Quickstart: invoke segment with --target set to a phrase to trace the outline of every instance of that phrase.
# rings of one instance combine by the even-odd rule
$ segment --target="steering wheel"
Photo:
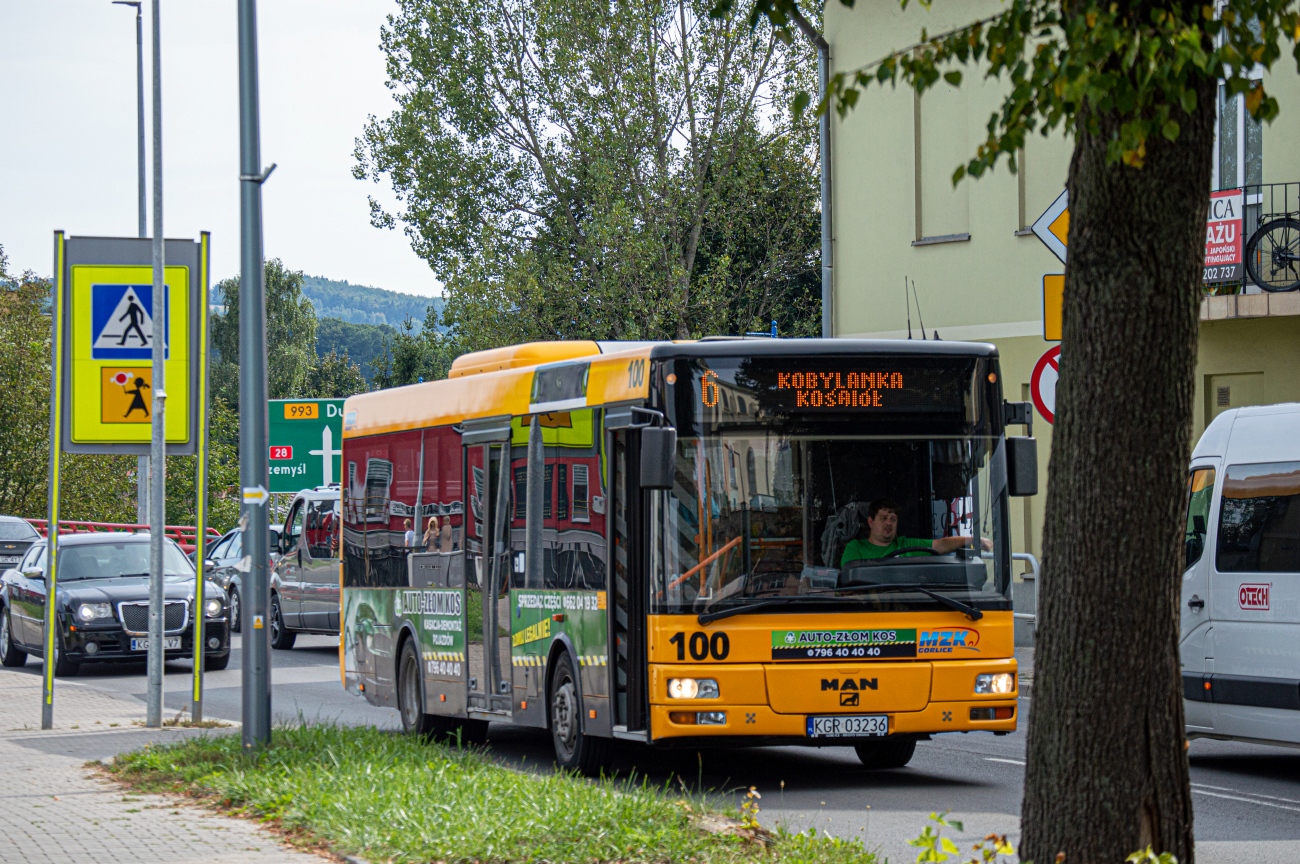
[[[883,556],[879,560],[891,559],[903,554],[908,554],[916,552],[921,552],[936,556],[944,554],[930,547],[903,547],[892,551]]]

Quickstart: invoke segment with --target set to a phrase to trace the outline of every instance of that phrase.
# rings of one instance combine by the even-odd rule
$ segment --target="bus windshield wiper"
[[[944,606],[955,611],[961,612],[973,621],[981,619],[984,613],[976,607],[918,585],[898,584],[874,584],[832,589],[828,589],[824,594],[835,595],[850,593],[882,592],[891,591],[916,591],[929,597]]]
[[[715,610],[702,612],[697,616],[698,623],[703,625],[735,615],[744,614],[773,606],[781,605],[793,602],[806,602],[800,599],[809,595],[785,595],[778,597],[774,597],[743,605],[733,606]],[[829,597],[825,599],[835,599]]]
[[[806,598],[825,600],[833,600],[839,595],[856,593],[902,591],[916,591],[929,597],[945,607],[962,613],[973,621],[981,619],[984,614],[978,608],[920,586],[900,584],[885,584],[881,585],[866,585],[824,590],[807,594],[775,597],[748,604],[703,612],[697,616],[698,623],[703,625],[735,615],[748,613],[775,606],[793,602],[798,603],[807,602]]]

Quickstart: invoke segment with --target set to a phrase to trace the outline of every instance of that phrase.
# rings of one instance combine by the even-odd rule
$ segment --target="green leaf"
[[[954,87],[960,86],[962,79],[962,73],[958,70],[952,70],[943,75],[944,80]]]
[[[1172,142],[1177,140],[1180,132],[1180,126],[1177,121],[1170,119],[1163,124],[1161,131],[1165,138]]]
[[[1196,91],[1190,88],[1183,91],[1180,97],[1180,104],[1184,112],[1190,115],[1195,111],[1197,100]]]
[[[795,117],[802,117],[811,102],[811,94],[806,91],[801,91],[794,97],[792,108]]]

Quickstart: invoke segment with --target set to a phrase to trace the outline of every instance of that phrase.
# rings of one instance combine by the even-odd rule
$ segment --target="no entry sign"
[[[1060,345],[1051,348],[1040,357],[1035,366],[1031,378],[1030,387],[1032,400],[1040,415],[1050,424],[1054,423],[1056,387],[1059,375]]]

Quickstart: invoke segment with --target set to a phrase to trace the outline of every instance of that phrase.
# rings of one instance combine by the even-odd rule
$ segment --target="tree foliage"
[[[864,88],[904,82],[921,93],[943,81],[952,86],[961,85],[964,65],[975,66],[988,79],[1005,79],[1008,86],[1000,108],[987,121],[987,137],[967,164],[955,168],[954,183],[967,174],[978,177],[1004,156],[1015,171],[1015,157],[1030,133],[1083,132],[1108,136],[1108,159],[1138,168],[1144,163],[1148,141],[1155,136],[1176,142],[1185,118],[1197,110],[1201,82],[1223,78],[1229,94],[1246,93],[1246,107],[1257,120],[1273,120],[1279,105],[1252,70],[1273,67],[1288,41],[1300,66],[1300,17],[1293,0],[1221,0],[1217,2],[1080,0],[1010,0],[1000,13],[933,37],[922,29],[920,41],[857,69],[836,73],[818,110],[851,111]],[[752,25],[771,24],[788,40],[796,38],[793,28],[803,15],[796,0],[757,0],[749,15]],[[714,6],[714,15],[730,15],[734,0],[722,0]],[[1117,118],[1116,129],[1102,129],[1107,117]],[[905,10],[911,0],[898,0]],[[839,0],[851,8],[855,0]],[[927,8],[933,0],[917,0]]]
[[[266,261],[264,272],[266,305],[266,357],[268,399],[301,397],[342,398],[367,390],[365,378],[346,350],[317,354],[318,321],[311,301],[303,292],[304,278],[302,271],[289,270],[278,258]],[[222,399],[231,410],[238,413],[239,329],[239,278],[233,277],[219,283],[217,287],[224,299],[225,312],[212,318],[211,337],[217,356],[212,369],[212,390],[215,398]]]
[[[785,333],[815,332],[819,313],[817,182],[812,123],[796,120],[789,107],[793,93],[811,82],[812,54],[806,46],[783,44],[772,29],[747,27],[742,15],[713,21],[699,0],[499,0],[477,5],[445,0],[404,0],[381,37],[398,110],[385,119],[372,118],[356,148],[358,178],[389,179],[402,204],[395,213],[371,203],[376,226],[403,224],[415,248],[447,285],[446,319],[465,348],[544,338],[658,338],[753,329],[776,317]]]

